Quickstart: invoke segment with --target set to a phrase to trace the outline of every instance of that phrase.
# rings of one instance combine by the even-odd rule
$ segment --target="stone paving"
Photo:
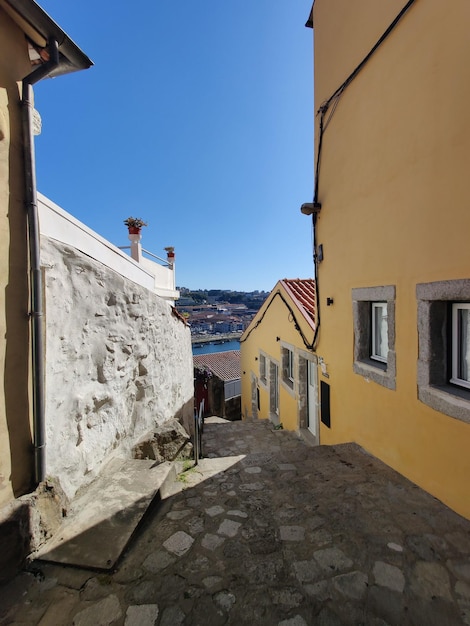
[[[175,493],[152,511],[113,573],[102,573],[37,562],[0,591],[0,624],[55,626],[72,624],[76,626],[124,625],[129,626],[209,626],[221,624],[285,626],[396,625],[437,626],[470,624],[470,523],[354,445],[311,448],[294,434],[274,429],[268,422],[228,423],[216,419],[204,427],[204,451],[207,457],[196,467],[182,473]]]

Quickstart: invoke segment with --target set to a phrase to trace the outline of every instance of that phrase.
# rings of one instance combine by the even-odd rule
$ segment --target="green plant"
[[[148,225],[147,224],[146,222],[140,218],[130,217],[128,217],[125,221],[124,219],[124,224],[129,228],[141,228]]]
[[[194,461],[190,459],[185,459],[182,464],[182,468],[181,472],[177,475],[177,480],[182,483],[187,483],[188,481],[188,477],[191,472],[195,470],[195,468]]]
[[[188,471],[194,467],[194,461],[191,459],[187,459],[183,461],[183,472],[187,472]]]

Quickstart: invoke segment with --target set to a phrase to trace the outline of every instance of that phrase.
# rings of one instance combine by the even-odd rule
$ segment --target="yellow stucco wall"
[[[260,379],[260,351],[266,355],[268,370],[270,361],[277,363],[279,370],[279,421],[286,430],[298,430],[300,426],[298,377],[299,371],[299,356],[306,358],[308,353],[299,333],[295,328],[294,322],[286,305],[277,294],[278,291],[292,306],[292,301],[283,286],[278,282],[242,337],[240,345],[241,350],[242,418],[255,417],[252,405],[253,380],[259,389],[260,403],[260,410],[255,412],[259,419],[270,419],[270,401],[269,380],[266,386]],[[281,352],[282,346],[291,349],[294,354],[294,363],[295,379],[294,388],[290,389],[282,380],[282,359]],[[297,309],[296,317],[305,336],[311,341],[313,337],[313,331],[304,318]],[[314,358],[311,352],[310,357]]]
[[[444,6],[439,0],[417,0],[395,30],[344,93],[324,135],[318,198],[323,205],[317,228],[317,240],[324,248],[324,261],[320,264],[321,328],[317,352],[327,364],[331,387],[331,429],[321,426],[320,443],[355,441],[465,516],[470,517],[470,425],[432,409],[417,399],[417,372],[418,344],[416,287],[417,283],[470,278],[468,163],[470,150],[470,85],[468,78],[470,2],[457,0]],[[378,3],[373,0],[316,0],[314,7],[315,77],[315,106],[316,110],[352,71],[405,4],[405,0]],[[352,288],[396,285],[396,390],[390,390],[353,372],[353,336]],[[326,296],[334,298],[334,306],[325,307]]]
[[[24,34],[0,8],[0,236],[2,244],[0,250],[0,367],[2,393],[0,393],[0,506],[26,491],[30,485],[32,459],[28,391],[28,285],[27,236],[24,197],[23,163],[20,97],[21,79],[31,71]]]

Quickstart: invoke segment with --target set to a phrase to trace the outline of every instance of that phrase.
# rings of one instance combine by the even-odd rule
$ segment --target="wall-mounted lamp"
[[[278,335],[276,338],[277,343],[278,342],[280,341],[280,337]]]
[[[255,361],[258,361],[258,357],[255,357]]]
[[[320,212],[322,206],[321,203],[317,202],[314,202],[310,203],[303,203],[300,208],[301,213],[305,215],[312,215]]]
[[[326,377],[327,378],[329,378],[329,375],[327,369],[327,365],[324,361],[323,357],[319,357],[318,360],[318,361],[322,375]]]
[[[334,304],[334,299],[330,297],[327,297],[326,303],[328,307],[329,306],[330,306]]]

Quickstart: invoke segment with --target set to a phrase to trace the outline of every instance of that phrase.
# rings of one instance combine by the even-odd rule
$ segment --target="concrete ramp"
[[[35,555],[36,559],[88,568],[108,570],[113,568],[152,501],[158,496],[162,499],[171,494],[172,486],[176,478],[176,467],[168,461],[157,465],[151,460],[130,460],[116,459],[107,464],[101,474],[73,501],[69,516],[65,519],[62,527]]]

